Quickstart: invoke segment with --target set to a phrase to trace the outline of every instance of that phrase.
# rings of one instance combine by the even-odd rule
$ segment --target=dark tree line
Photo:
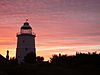
[[[76,65],[86,64],[89,65],[89,64],[96,65],[100,65],[100,54],[95,53],[97,52],[89,53],[80,53],[76,52],[76,55],[70,56],[65,55],[67,54],[63,55],[59,54],[60,55],[54,55],[51,57],[49,63],[48,61],[46,62],[44,61],[44,57],[39,56],[35,57],[37,56],[32,53],[27,54],[24,59],[24,62],[27,63],[31,64],[38,63],[42,64],[40,63],[44,64],[42,63],[54,64],[61,64]],[[5,64],[18,64],[17,61],[16,57],[15,59],[14,57],[9,60],[6,60],[4,57],[0,56],[0,63]]]
[[[100,54],[98,54],[95,52],[91,53],[76,53],[76,55],[70,56],[64,55],[58,54],[60,55],[53,55],[52,59],[51,57],[50,59],[50,63],[57,64],[69,64],[69,65],[73,64],[78,65],[85,64],[90,65],[90,64],[94,65],[98,65],[96,64],[100,65]]]

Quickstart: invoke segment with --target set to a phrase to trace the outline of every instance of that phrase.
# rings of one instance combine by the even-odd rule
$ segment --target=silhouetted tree
[[[27,54],[24,58],[24,62],[27,63],[35,63],[36,61],[36,57],[35,53],[31,52]]]
[[[44,61],[44,57],[38,56],[36,58],[36,62],[38,63],[42,63]]]
[[[8,60],[3,56],[0,54],[0,64],[6,64],[10,61]]]
[[[63,55],[59,54],[60,55],[53,55],[51,59],[50,57],[50,62],[53,63],[59,64],[63,63],[67,63],[67,55]]]
[[[11,57],[13,58],[10,58],[10,64],[18,64],[18,62],[16,58],[15,57]]]

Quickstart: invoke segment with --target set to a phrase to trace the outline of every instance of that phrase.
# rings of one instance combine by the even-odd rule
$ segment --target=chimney
[[[9,50],[7,50],[7,52],[6,59],[9,60]]]

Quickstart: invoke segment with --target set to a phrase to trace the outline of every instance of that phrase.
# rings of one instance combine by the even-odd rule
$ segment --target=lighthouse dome
[[[28,22],[25,22],[23,26],[22,25],[21,29],[32,29]]]

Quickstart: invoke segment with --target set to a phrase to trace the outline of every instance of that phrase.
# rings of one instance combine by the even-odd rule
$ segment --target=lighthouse
[[[34,59],[32,59],[35,63],[36,58],[36,54],[35,41],[36,34],[33,32],[32,33],[32,28],[29,24],[27,20],[26,21],[22,26],[20,29],[20,31],[21,32],[17,33],[16,37],[17,35],[17,42],[16,55],[16,59],[17,59],[19,64],[26,62],[24,60],[26,56],[27,58],[27,55],[32,54],[34,55],[32,55]]]

